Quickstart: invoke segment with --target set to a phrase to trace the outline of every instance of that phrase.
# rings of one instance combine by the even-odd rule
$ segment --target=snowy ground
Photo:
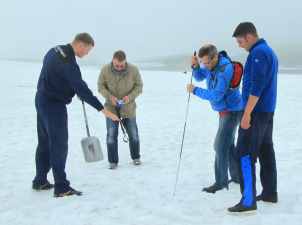
[[[211,111],[209,105],[193,97],[191,104],[180,177],[176,197],[172,197],[184,118],[186,98],[185,85],[190,77],[178,72],[142,72],[144,83],[144,93],[139,99],[138,117],[143,165],[138,168],[131,165],[128,146],[120,141],[120,168],[115,171],[107,170],[107,160],[92,164],[85,164],[80,145],[80,139],[85,136],[83,116],[79,102],[76,98],[69,107],[69,129],[70,133],[67,172],[73,186],[85,192],[83,196],[58,199],[52,197],[52,192],[35,192],[31,190],[31,182],[34,175],[34,154],[37,141],[36,136],[36,118],[34,103],[35,88],[41,65],[32,63],[9,62],[1,61],[0,66],[2,72],[0,78],[1,88],[0,135],[1,139],[0,160],[0,225],[126,225],[150,225],[245,224],[300,224],[302,219],[302,154],[301,135],[302,123],[300,118],[302,111],[302,93],[301,89],[302,75],[280,75],[279,84],[278,109],[276,113],[274,133],[278,171],[278,179],[280,202],[276,205],[259,203],[257,213],[252,215],[231,215],[227,213],[226,208],[238,202],[240,197],[238,185],[232,185],[229,191],[221,191],[214,195],[201,192],[201,187],[213,183],[213,163],[214,155],[212,144],[217,126],[217,115]],[[105,125],[103,116],[90,107],[88,112],[92,133],[100,138],[105,154]],[[99,72],[99,68],[83,68],[83,75],[96,94],[96,82]],[[52,174],[49,177],[52,182]]]

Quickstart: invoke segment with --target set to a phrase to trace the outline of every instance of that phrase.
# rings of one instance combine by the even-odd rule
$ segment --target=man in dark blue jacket
[[[217,48],[211,44],[207,44],[200,48],[198,55],[200,62],[200,66],[195,55],[192,59],[193,69],[193,77],[198,81],[206,81],[207,88],[196,87],[190,83],[187,87],[188,91],[201,98],[201,99],[209,101],[214,111],[218,112],[219,116],[219,125],[215,139],[214,147],[215,151],[215,182],[211,186],[203,188],[203,191],[210,193],[214,193],[224,188],[228,188],[228,171],[229,169],[232,181],[239,183],[238,169],[234,141],[235,135],[242,113],[242,98],[238,89],[231,88],[231,82],[233,75],[233,66],[229,58],[223,55],[218,53]]]
[[[66,105],[70,103],[75,94],[81,99],[89,104],[97,110],[103,113],[112,120],[117,121],[118,119],[115,115],[106,110],[96,97],[92,93],[82,78],[80,69],[76,61],[76,56],[81,58],[88,54],[94,45],[94,41],[90,35],[86,33],[82,33],[77,35],[72,43],[67,45],[57,46],[49,50],[45,56],[43,62],[43,66],[39,78],[35,100],[35,104],[37,112],[37,122],[38,144],[36,151],[36,175],[33,181],[33,190],[47,190],[54,187],[54,197],[62,197],[70,195],[81,195],[81,192],[70,187],[70,182],[66,179],[65,167],[68,151],[68,139],[67,112]],[[47,174],[52,168],[55,184],[50,184],[47,179]]]
[[[277,171],[272,136],[274,112],[276,107],[277,87],[278,60],[273,50],[270,48],[265,40],[259,38],[255,26],[249,22],[245,22],[238,25],[234,32],[233,37],[235,37],[240,47],[250,52],[249,53],[245,67],[242,91],[243,99],[245,110],[242,118],[238,136],[237,147],[240,157],[241,190],[242,194],[241,201],[236,205],[228,209],[231,212],[239,212],[255,210],[257,209],[256,201],[263,201],[275,203],[278,201],[277,190]],[[263,189],[261,194],[256,197],[256,186],[255,163],[259,157],[260,167],[260,178]]]

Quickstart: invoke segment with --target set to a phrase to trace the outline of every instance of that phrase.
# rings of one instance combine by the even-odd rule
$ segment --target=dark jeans
[[[33,182],[37,184],[44,184],[47,180],[47,175],[51,168],[52,168],[55,184],[55,193],[59,193],[67,191],[70,183],[66,178],[65,168],[68,151],[68,135],[67,112],[65,104],[47,99],[43,94],[37,93],[35,101],[37,113],[37,123],[38,145],[36,151],[35,162],[36,160],[36,175]]]
[[[229,112],[219,116],[219,127],[216,136],[214,145],[215,153],[215,184],[221,187],[228,187],[228,170],[230,171],[230,175],[232,180],[239,182],[238,165],[238,161],[235,147],[234,142],[236,130],[242,114],[242,112]]]
[[[117,163],[119,162],[118,151],[118,136],[119,122],[112,121],[112,120],[107,118],[106,120],[107,132],[107,141],[108,161],[111,163]],[[122,122],[124,126],[129,137],[129,146],[132,160],[141,158],[140,157],[140,144],[137,125],[135,116],[134,118],[126,118],[122,119]]]
[[[237,146],[240,158],[240,180],[242,196],[241,202],[246,206],[250,206],[255,203],[256,191],[256,185],[255,164],[257,159],[259,159],[260,165],[260,177],[263,190],[262,191],[262,196],[269,196],[277,193],[277,173],[275,155],[272,138],[273,132],[273,121],[274,113],[258,112],[252,113],[251,122],[251,127],[246,130],[240,128],[239,131]]]

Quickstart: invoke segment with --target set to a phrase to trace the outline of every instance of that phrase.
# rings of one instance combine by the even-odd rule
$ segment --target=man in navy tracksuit
[[[89,104],[97,110],[102,111],[105,115],[113,120],[119,120],[116,116],[106,110],[96,97],[92,93],[86,84],[82,79],[81,73],[75,57],[76,56],[81,58],[88,54],[94,45],[94,41],[90,35],[86,33],[82,33],[77,35],[72,43],[61,46],[57,46],[49,50],[44,58],[43,65],[39,78],[35,102],[37,113],[37,122],[38,144],[36,151],[36,175],[33,181],[33,190],[47,190],[54,187],[54,197],[61,197],[71,195],[81,195],[81,193],[70,187],[70,184],[66,177],[65,167],[68,151],[68,136],[67,113],[66,105],[70,103],[76,93],[81,99]],[[55,185],[50,184],[47,179],[47,175],[52,168]]]
[[[242,194],[241,201],[236,205],[228,209],[231,212],[239,212],[255,210],[257,209],[256,201],[263,201],[275,203],[278,201],[277,188],[277,171],[272,137],[274,112],[276,107],[277,87],[278,60],[273,50],[268,45],[265,40],[259,38],[255,26],[249,22],[245,22],[238,25],[234,32],[233,37],[235,37],[240,47],[246,49],[249,53],[246,63],[243,80],[242,94],[245,108],[240,127],[238,136],[237,147],[240,157],[241,190]],[[260,164],[260,177],[263,190],[261,194],[256,197],[256,187],[255,164],[258,157]]]
[[[238,89],[231,88],[231,82],[234,70],[233,65],[229,58],[218,52],[216,47],[210,43],[200,48],[198,55],[201,65],[198,64],[197,57],[193,56],[192,58],[193,72],[193,76],[197,81],[201,81],[205,80],[207,85],[206,89],[189,84],[188,87],[188,91],[201,98],[201,99],[209,101],[214,111],[218,112],[219,118],[219,126],[216,134],[214,146],[215,152],[215,182],[202,190],[211,194],[228,187],[229,182],[228,177],[228,170],[230,171],[231,181],[239,183],[238,166],[237,162],[234,142],[236,130],[240,120],[242,112],[242,97]]]

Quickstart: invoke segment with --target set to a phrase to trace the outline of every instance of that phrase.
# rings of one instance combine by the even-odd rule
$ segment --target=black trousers
[[[255,203],[256,191],[256,185],[255,164],[258,158],[260,165],[260,177],[263,190],[262,191],[262,196],[268,196],[277,192],[277,174],[275,154],[273,143],[273,125],[274,113],[260,112],[253,112],[251,118],[251,127],[246,130],[239,128],[238,138],[236,147],[239,155],[239,163],[240,167],[239,172],[242,196],[242,202],[245,206],[249,206]]]

